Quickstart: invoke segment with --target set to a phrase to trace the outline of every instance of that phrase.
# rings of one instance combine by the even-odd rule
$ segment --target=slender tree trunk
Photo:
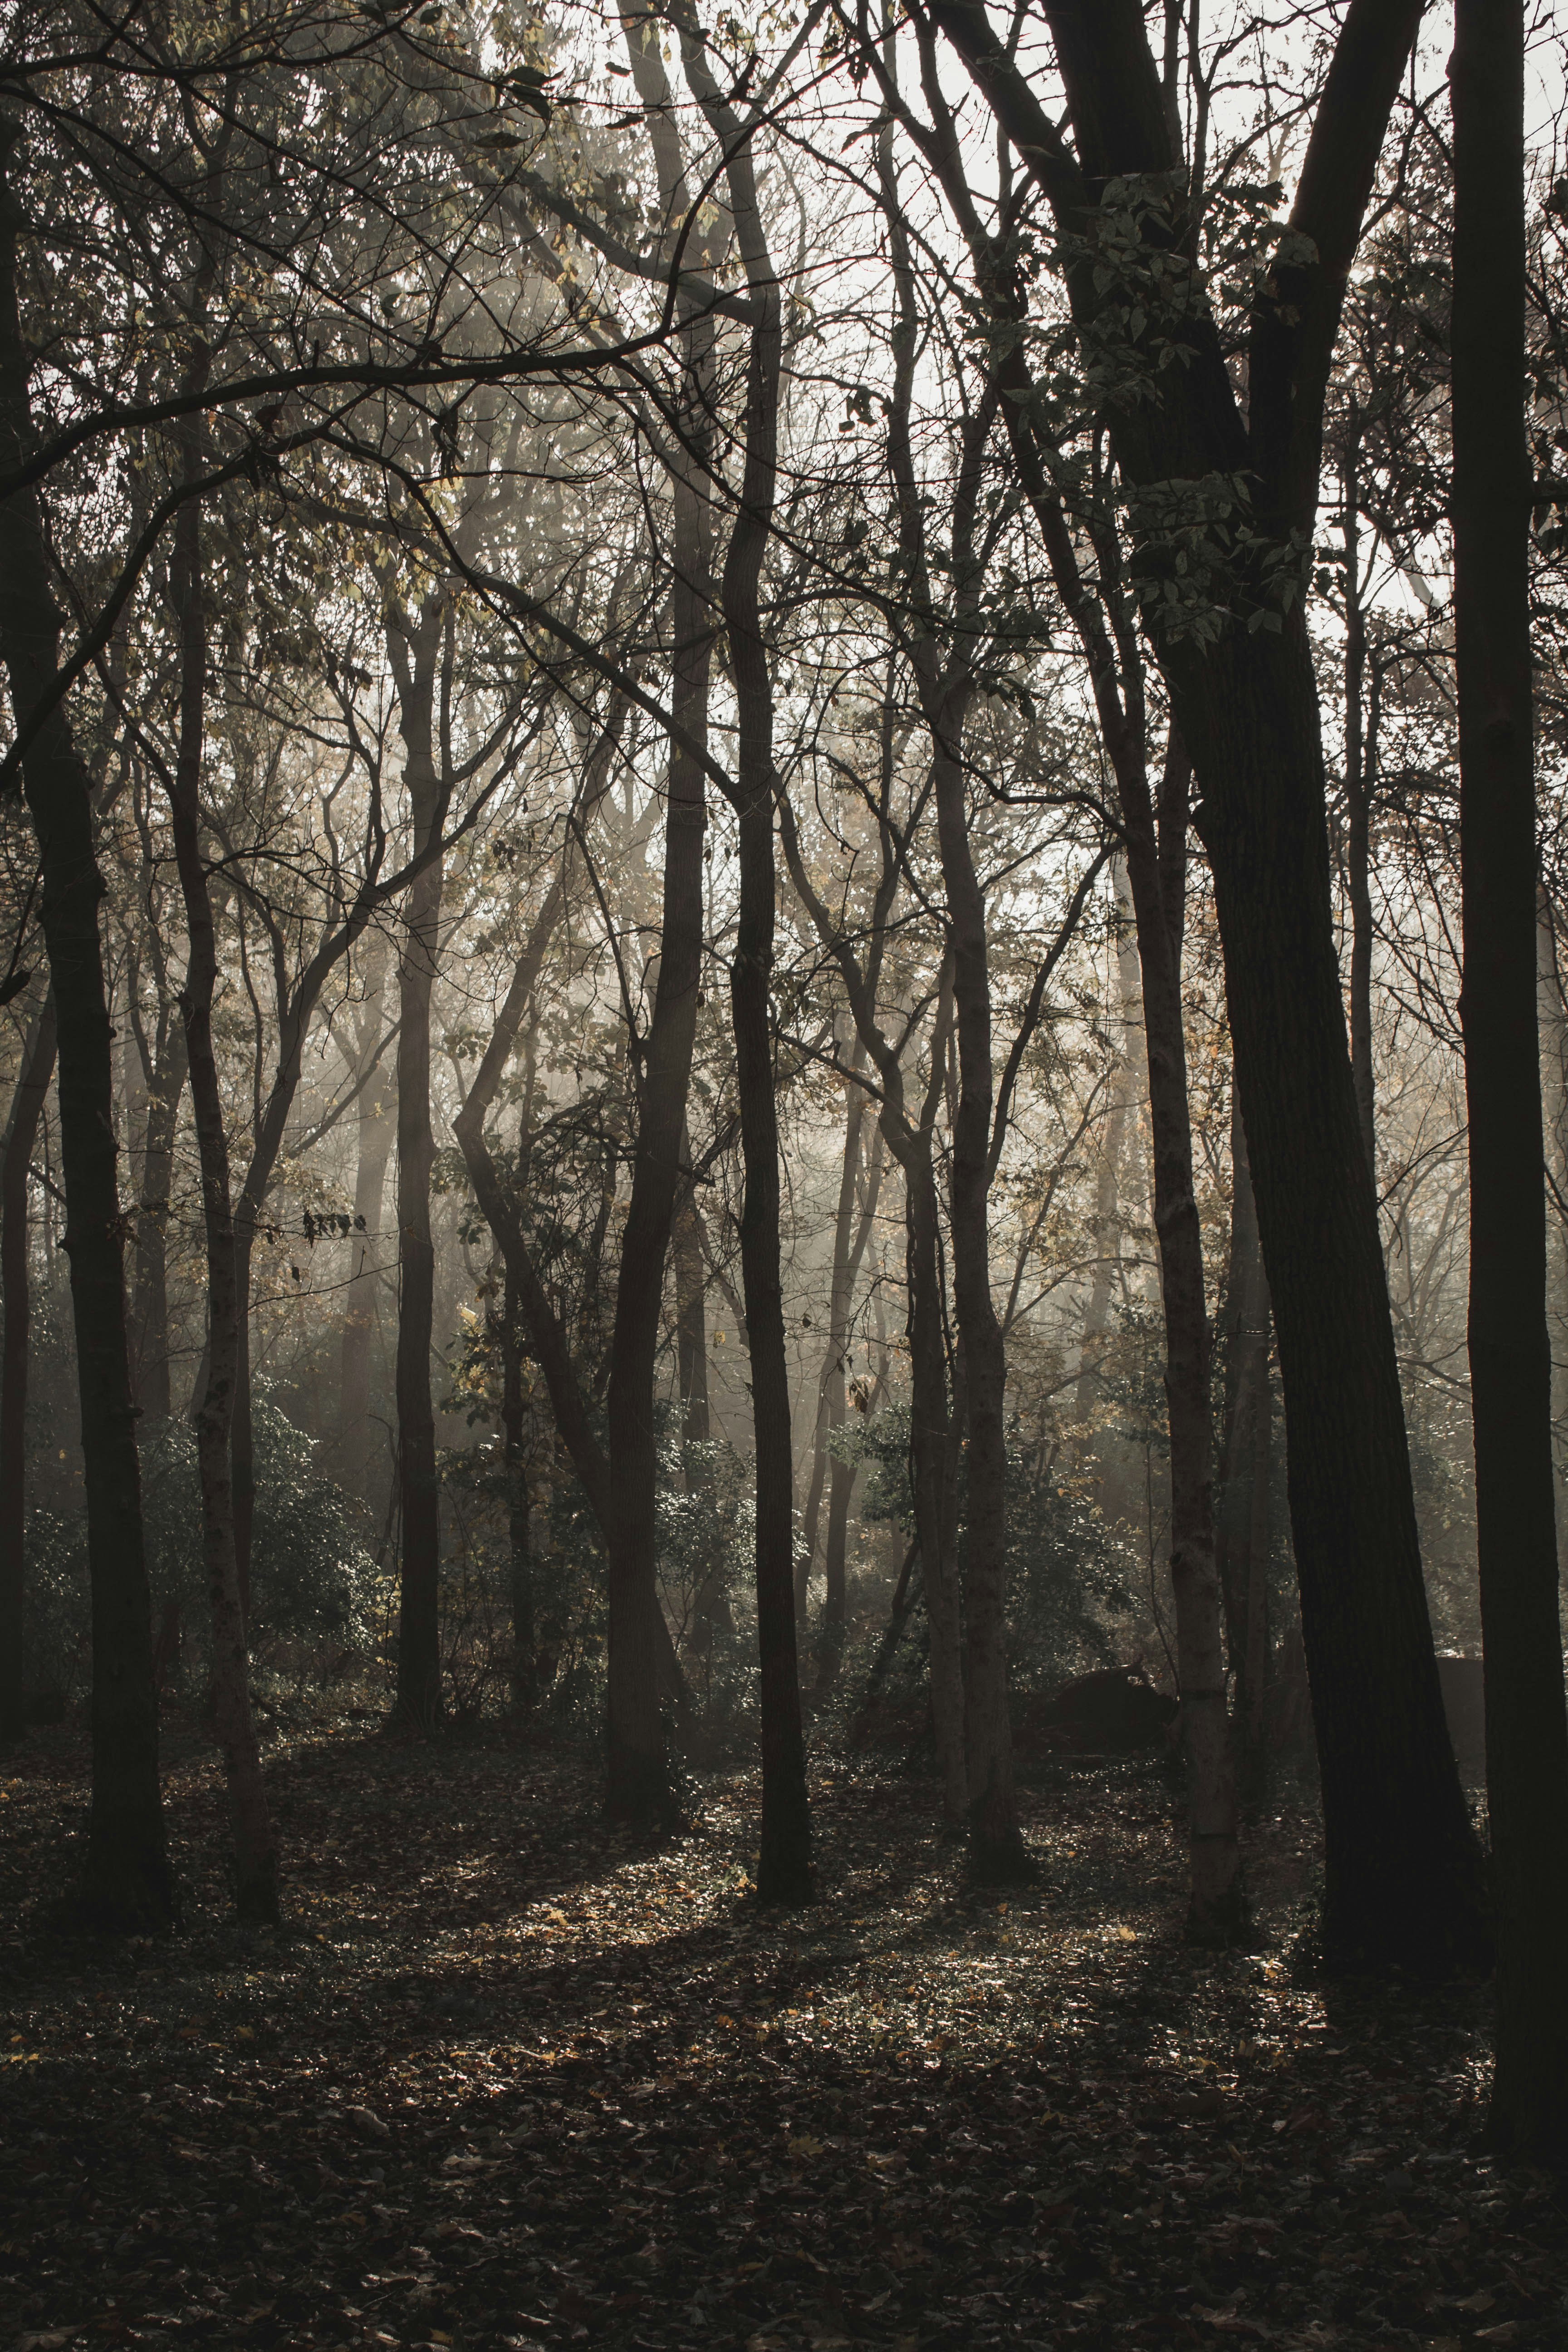
[[[201,561],[199,503],[193,499],[181,511],[176,526],[171,583],[181,646],[180,730],[176,769],[170,788],[173,835],[186,919],[189,955],[182,1007],[202,1181],[207,1284],[206,1384],[195,1418],[205,1566],[212,1622],[212,1700],[225,1769],[234,1842],[237,1910],[243,1919],[273,1924],[279,1917],[278,1858],[248,1689],[246,1628],[236,1553],[230,1459],[231,1418],[239,1358],[240,1300],[237,1287],[228,1149],[211,1023],[218,971],[215,924],[201,851],[199,799],[207,667],[207,624]]]
[[[1172,1497],[1171,1570],[1174,1596],[1182,1730],[1189,1773],[1191,1894],[1188,1931],[1201,1941],[1225,1940],[1239,1927],[1241,1901],[1235,1776],[1226,1717],[1220,1582],[1215,1552],[1209,1346],[1201,1232],[1194,1184],[1181,967],[1184,874],[1161,873],[1160,845],[1144,773],[1131,746],[1118,770],[1140,959],[1148,1058],[1155,1218],[1163,1294]],[[1167,761],[1182,770],[1178,793],[1185,831],[1184,754],[1173,742]]]
[[[1261,1806],[1267,1792],[1266,1688],[1268,1656],[1267,1610],[1272,1414],[1269,1372],[1270,1311],[1239,1106],[1233,1101],[1231,1131],[1233,1180],[1230,1253],[1224,1318],[1225,1428],[1215,1544],[1224,1600],[1233,1687],[1233,1738],[1242,1802],[1250,1811]]]
[[[393,1719],[421,1733],[434,1728],[443,1717],[439,1636],[440,1530],[430,1360],[433,1331],[435,1256],[430,1220],[430,1185],[435,1152],[430,1106],[430,1009],[438,961],[443,860],[437,858],[410,885],[399,973],[396,1144],[399,1238],[399,1295],[395,1374],[399,1514],[401,1528],[396,1695]],[[428,846],[439,816],[440,790],[434,749],[436,692],[445,615],[440,599],[431,597],[416,620],[388,628],[398,662],[400,724],[405,749],[405,774],[416,856]]]
[[[123,1226],[116,1179],[111,1045],[98,912],[105,887],[96,862],[91,788],[63,702],[58,702],[34,735],[24,762],[24,788],[39,841],[44,877],[42,916],[58,1022],[60,1134],[87,1504],[93,1657],[91,1805],[82,1900],[84,1914],[107,1925],[142,1930],[167,1927],[175,1910],[159,1790],[157,1703],[123,1286]],[[23,489],[0,507],[0,640],[18,733],[56,693],[61,617],[54,597],[42,516],[35,491]],[[0,187],[0,455],[7,467],[21,465],[32,448],[27,352],[20,332],[16,284],[16,249],[22,209],[9,183]],[[10,173],[17,131],[0,123],[0,168]]]
[[[1568,1420],[1568,1222],[1563,1204],[1568,1201],[1568,1004],[1564,1001],[1554,908],[1543,885],[1538,892],[1537,940],[1538,997],[1542,1050],[1542,1106],[1550,1197],[1547,1214],[1547,1306],[1552,1365],[1553,1453],[1558,1507],[1559,1556],[1561,1560],[1563,1535],[1564,1426]]]
[[[340,1456],[343,1479],[350,1490],[369,1502],[380,1483],[376,1475],[383,1449],[371,1418],[371,1373],[377,1323],[378,1253],[386,1171],[395,1128],[387,1074],[376,1064],[359,1094],[353,1231],[349,1243],[354,1256],[354,1274],[348,1289],[341,1349]],[[360,1038],[359,1076],[363,1077],[380,1044],[385,950],[377,937]]]
[[[28,1213],[30,1162],[56,1059],[57,1034],[52,995],[46,994],[32,1014],[26,1037],[22,1064],[0,1151],[0,1313],[4,1331],[0,1365],[0,1741],[18,1738],[25,1727],[23,1671],[25,1641],[26,1423],[30,1344],[30,1289]]]
[[[514,1282],[509,1273],[505,1286],[500,1329],[503,1371],[502,1423],[504,1443],[509,1545],[509,1590],[512,1633],[511,1704],[514,1714],[525,1717],[537,1705],[536,1637],[528,1472],[527,1412],[523,1386],[523,1318]]]
[[[911,1475],[918,1548],[922,1566],[928,1623],[930,1699],[944,1824],[954,1834],[963,1831],[968,1820],[968,1777],[965,1753],[963,1630],[956,1542],[956,1512],[951,1492],[956,1402],[950,1408],[948,1371],[942,1326],[942,1274],[938,1244],[938,1207],[927,1132],[925,1154],[900,1154],[906,1181],[910,1361]],[[939,1059],[945,1051],[946,1024],[940,1024],[932,1055]]]
[[[1081,1433],[1076,1448],[1080,1460],[1089,1443],[1100,1360],[1121,1247],[1121,1165],[1128,1118],[1145,1060],[1135,935],[1129,901],[1124,920],[1119,923],[1115,948],[1121,1024],[1125,1042],[1115,1073],[1098,1176],[1094,1231],[1097,1259],[1084,1320],[1072,1417]],[[1125,863],[1117,858],[1112,881],[1120,915],[1126,894]]]
[[[1521,0],[1458,0],[1450,74],[1454,119],[1453,481],[1464,974],[1462,991],[1470,1176],[1470,1276],[1468,1325],[1498,1979],[1492,2131],[1514,2154],[1568,2159],[1568,2013],[1562,1998],[1562,1958],[1568,1942],[1568,1710],[1564,1704],[1552,1465],[1535,940],[1537,878],[1529,562],[1533,475],[1527,433],[1524,93],[1525,16]]]
[[[868,1103],[864,1092],[849,1084],[846,1091],[846,1120],[829,1276],[829,1328],[818,1384],[811,1469],[802,1520],[802,1540],[796,1570],[795,1599],[797,1624],[803,1635],[807,1626],[807,1592],[817,1553],[823,1496],[827,1484],[829,1433],[842,1423],[844,1408],[843,1353],[849,1306],[847,1295],[849,1259],[854,1242],[863,1130]],[[828,1650],[826,1621],[818,1650],[818,1677],[831,1680],[837,1654]],[[856,1038],[851,1066],[864,1066],[865,1045]],[[840,1612],[837,1640],[842,1646],[843,1621]]]
[[[167,1223],[170,1212],[179,1108],[186,1079],[186,1045],[183,1021],[176,1017],[166,1024],[160,1010],[160,1045],[150,1076],[146,1104],[140,1213],[137,1223],[131,1318],[132,1359],[138,1406],[144,1422],[152,1425],[166,1422],[171,1412],[171,1369],[167,1263]]]
[[[794,1467],[782,1289],[779,1157],[771,998],[776,908],[773,688],[760,610],[760,577],[771,528],[775,485],[782,332],[779,289],[761,240],[749,150],[733,148],[733,118],[715,100],[712,110],[721,116],[740,240],[757,319],[751,331],[742,490],[724,568],[722,599],[737,701],[738,745],[732,800],[739,829],[740,898],[730,985],[744,1177],[740,1237],[752,1396],[755,1460],[755,1570],[761,1678],[763,1809],[757,1885],[762,1902],[809,1901],[814,1890],[794,1597]],[[707,77],[688,47],[688,74],[700,94]]]

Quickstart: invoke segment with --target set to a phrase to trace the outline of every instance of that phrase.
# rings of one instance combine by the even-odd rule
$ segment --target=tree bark
[[[762,619],[759,585],[773,514],[783,346],[781,293],[763,236],[749,142],[711,78],[695,19],[684,9],[680,17],[686,77],[725,155],[738,243],[754,311],[748,358],[742,479],[723,572],[721,596],[737,707],[738,741],[731,799],[739,830],[740,895],[730,981],[744,1177],[740,1237],[753,1411],[755,1476],[755,1579],[760,1664],[763,1795],[757,1893],[762,1903],[809,1902],[814,1887],[794,1596],[794,1466],[782,1288],[779,1156],[771,998],[776,911],[773,684]]]
[[[1080,1462],[1089,1447],[1100,1360],[1121,1246],[1121,1166],[1129,1113],[1133,1105],[1139,1075],[1146,1065],[1136,946],[1130,901],[1126,901],[1125,863],[1119,858],[1113,879],[1120,919],[1115,946],[1117,985],[1124,1045],[1116,1067],[1097,1181],[1094,1239],[1098,1255],[1085,1314],[1072,1415],[1079,1433],[1076,1448]]]
[[[504,1445],[509,1551],[509,1587],[512,1643],[510,1689],[512,1711],[521,1717],[531,1714],[538,1701],[536,1662],[537,1650],[528,1474],[527,1411],[523,1385],[523,1317],[515,1282],[509,1272],[505,1284],[500,1330],[503,1370],[502,1423]]]
[[[167,1256],[167,1225],[171,1203],[179,1108],[187,1076],[184,1027],[180,1017],[165,1023],[160,1009],[159,1046],[149,1072],[131,1312],[132,1349],[136,1394],[141,1415],[150,1425],[168,1421],[172,1408]]]
[[[30,1356],[30,1284],[28,1216],[30,1163],[56,1060],[57,1034],[53,997],[47,993],[33,1012],[26,1035],[22,1063],[0,1150],[0,1313],[4,1332],[0,1366],[0,1741],[17,1738],[25,1728],[23,1673],[26,1628],[25,1551],[26,1466],[26,1420]]]
[[[1326,382],[1342,302],[1386,122],[1420,16],[1418,0],[1351,0],[1325,81],[1290,216],[1302,257],[1269,274],[1254,315],[1244,423],[1211,314],[1194,289],[1168,326],[1184,347],[1183,364],[1161,371],[1161,396],[1112,409],[1110,433],[1122,479],[1136,498],[1174,482],[1251,481],[1255,557],[1237,563],[1224,593],[1254,605],[1257,628],[1229,623],[1211,643],[1169,628],[1158,638],[1161,662],[1204,795],[1194,814],[1214,876],[1235,1055],[1274,1305],[1289,1431],[1289,1493],[1324,1796],[1326,1945],[1332,1965],[1468,1966],[1488,1950],[1482,1869],[1446,1728],[1432,1644],[1373,1189],[1366,1162],[1346,1041],[1329,877],[1325,786],[1313,656],[1290,567],[1315,519]],[[1175,176],[1179,167],[1142,20],[1134,0],[1046,0],[1079,150],[1073,156],[974,0],[931,0],[935,13],[1075,240],[1094,233],[1102,193],[1134,174]],[[1155,330],[1136,317],[1123,275],[1105,281],[1086,259],[1068,266],[1068,296],[1082,324],[1139,340]],[[1138,232],[1170,256],[1183,252],[1184,226],[1144,214]],[[1159,562],[1158,530],[1140,562]]]
[[[1497,1969],[1497,2021],[1491,2119],[1494,2137],[1513,2154],[1560,2161],[1568,2157],[1568,2015],[1562,2000],[1562,1956],[1568,1938],[1568,1711],[1564,1703],[1552,1464],[1535,938],[1537,876],[1529,558],[1533,473],[1527,434],[1524,90],[1525,18],[1521,0],[1458,0],[1451,79],[1455,186],[1452,335],[1453,520],[1460,785],[1464,1035],[1471,1195],[1468,1326]]]
[[[1352,416],[1351,451],[1346,468],[1343,511],[1346,634],[1344,665],[1347,891],[1352,917],[1349,1031],[1352,1076],[1363,1144],[1375,1187],[1375,1085],[1373,1060],[1372,1004],[1373,915],[1371,893],[1371,855],[1372,751],[1365,724],[1366,620],[1361,592],[1357,465]]]
[[[379,937],[373,947],[370,976],[358,1044],[358,1076],[364,1080],[357,1102],[357,1149],[354,1201],[354,1230],[349,1240],[356,1268],[348,1290],[342,1339],[339,1454],[345,1486],[367,1502],[373,1500],[382,1448],[370,1414],[372,1359],[378,1321],[376,1293],[380,1276],[376,1255],[384,1204],[385,1175],[395,1129],[385,1076],[379,1065],[370,1068],[380,1045],[385,958],[384,943]]]
[[[91,1808],[81,1903],[84,1915],[107,1926],[139,1931],[168,1927],[175,1911],[159,1788],[157,1703],[123,1288],[123,1223],[116,1178],[111,1040],[98,913],[105,887],[96,862],[91,787],[63,703],[56,699],[61,618],[54,595],[39,501],[29,488],[0,506],[0,641],[18,734],[52,702],[24,759],[24,790],[39,841],[43,867],[42,919],[53,983],[58,1037],[58,1094],[87,1505],[93,1657]],[[23,212],[8,173],[17,129],[0,123],[0,455],[9,467],[23,464],[34,440],[28,396],[29,361],[19,320],[15,271]]]
[[[396,1141],[399,1282],[395,1376],[398,1489],[401,1530],[396,1690],[392,1719],[405,1728],[427,1733],[444,1715],[439,1644],[440,1529],[431,1375],[435,1258],[430,1219],[430,1181],[436,1153],[430,1108],[430,1033],[432,996],[438,966],[443,861],[437,857],[410,885],[399,967]],[[399,716],[416,856],[428,849],[440,819],[441,791],[435,753],[435,706],[445,614],[442,600],[431,596],[417,615],[389,617],[388,635],[398,681]]]
[[[202,771],[207,666],[207,620],[202,568],[199,502],[192,499],[178,514],[170,586],[179,633],[181,670],[177,765],[169,783],[174,841],[190,949],[181,1005],[202,1180],[207,1286],[206,1382],[195,1418],[205,1569],[212,1623],[211,1693],[228,1796],[236,1866],[236,1908],[241,1919],[272,1925],[279,1918],[277,1843],[269,1814],[248,1687],[246,1622],[238,1579],[231,1482],[231,1419],[238,1368],[241,1307],[237,1285],[228,1148],[211,1021],[219,970],[213,912],[200,845],[199,784]]]
[[[1239,1105],[1233,1099],[1231,1126],[1233,1181],[1230,1249],[1223,1325],[1225,1415],[1215,1535],[1232,1679],[1233,1740],[1242,1804],[1251,1811],[1263,1805],[1267,1793],[1268,1580],[1272,1419],[1269,1370],[1270,1310]]]

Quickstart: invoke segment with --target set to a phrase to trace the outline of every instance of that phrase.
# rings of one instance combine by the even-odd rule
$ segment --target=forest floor
[[[1,1765],[0,2347],[731,2347],[756,2352],[1003,2345],[1463,2348],[1568,2345],[1568,2222],[1560,2188],[1489,2159],[1479,2139],[1486,1993],[1322,1988],[1291,1957],[1310,1909],[1316,1827],[1306,1805],[1283,1808],[1250,1838],[1257,1948],[1215,1958],[1184,1948],[1175,1793],[1157,1766],[1063,1769],[1024,1799],[1038,1882],[1004,1899],[974,1894],[932,1828],[931,1788],[878,1765],[814,1766],[823,1900],[795,1916],[761,1915],[747,1893],[754,1790],[742,1775],[699,1783],[689,1833],[658,1847],[606,1830],[584,1759],[495,1737],[398,1745],[350,1719],[279,1740],[269,1768],[288,1854],[289,1927],[253,1935],[225,1918],[222,1808],[213,1761],[188,1728],[168,1738],[170,1815],[188,1912],[177,1938],[107,1949],[63,1940],[37,1924],[38,1892],[63,1885],[84,1811],[83,1749],[70,1732],[41,1733]]]

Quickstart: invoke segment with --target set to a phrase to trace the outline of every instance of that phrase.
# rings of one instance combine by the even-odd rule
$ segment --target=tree
[[[1348,1054],[1331,920],[1318,694],[1300,590],[1317,504],[1324,396],[1342,299],[1386,125],[1421,13],[1415,0],[1351,0],[1321,88],[1284,238],[1251,303],[1247,415],[1229,376],[1211,299],[1194,277],[1185,171],[1136,0],[1047,6],[1076,153],[974,0],[933,0],[932,13],[1049,205],[1064,245],[1066,287],[1081,347],[1123,389],[1107,408],[1135,551],[1134,581],[1201,793],[1194,818],[1214,876],[1239,1085],[1275,1315],[1289,1441],[1289,1492],[1326,1814],[1326,1944],[1336,1963],[1467,1965],[1488,1950],[1481,1866],[1448,1743],[1436,1672],[1376,1212]],[[1114,244],[1117,267],[1096,266],[1095,248]]]
[[[1521,0],[1458,0],[1451,80],[1454,123],[1452,371],[1453,502],[1464,965],[1462,1001],[1470,1186],[1468,1332],[1497,1957],[1498,2021],[1491,2120],[1495,2137],[1513,2152],[1552,2159],[1568,2158],[1568,2028],[1558,1979],[1568,1924],[1568,1711],[1564,1704],[1552,1426],[1535,929],[1538,881],[1529,574],[1533,472],[1526,435],[1525,21]]]

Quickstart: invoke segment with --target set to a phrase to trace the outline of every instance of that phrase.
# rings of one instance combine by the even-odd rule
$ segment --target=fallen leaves
[[[1564,2260],[1562,2220],[1541,2188],[1472,2152],[1485,2014],[1474,1994],[1322,1992],[1288,1965],[1289,1912],[1268,1917],[1272,1951],[1214,1959],[1184,1949],[1169,1894],[1173,1799],[1155,1775],[1069,1775],[1027,1801],[1040,1882],[1004,1905],[974,1898],[934,1835],[922,1784],[834,1771],[816,1788],[825,1899],[798,1916],[758,1916],[746,1893],[754,1795],[741,1780],[708,1782],[689,1834],[654,1849],[604,1830],[591,1767],[492,1743],[397,1745],[335,1736],[273,1762],[292,1863],[293,1933],[247,1937],[224,1909],[222,1790],[204,1753],[174,1776],[192,1916],[178,1942],[121,1954],[13,1938],[1,2195],[11,2230],[0,2285],[35,2352],[129,2340],[276,2352],[374,2345],[475,2352],[666,2352],[1060,2345],[1063,2352],[1163,2352],[1251,2340],[1298,2352],[1548,2346]],[[23,1781],[18,1812],[78,1799],[66,1751]],[[1265,1856],[1299,1854],[1311,1823],[1287,1810],[1263,1830]],[[0,1905],[14,1920],[35,1887],[14,1878]]]

